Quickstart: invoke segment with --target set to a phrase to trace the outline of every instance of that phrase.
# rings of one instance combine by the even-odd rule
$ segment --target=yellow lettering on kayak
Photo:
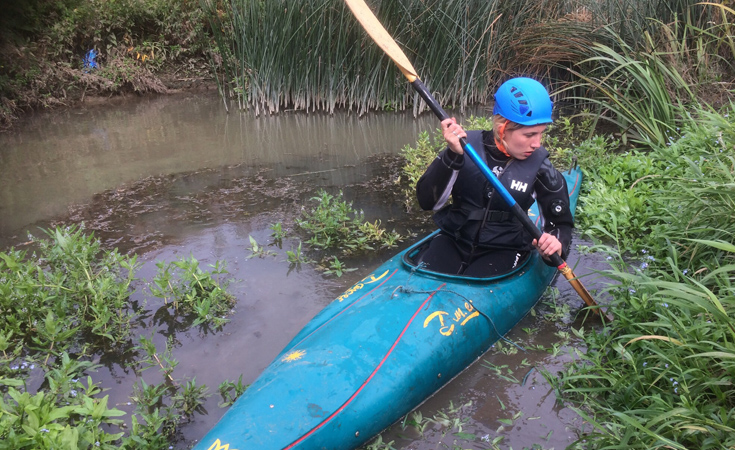
[[[238,450],[236,449],[231,449],[229,448],[229,444],[222,444],[220,440],[216,439],[214,443],[210,446],[208,450]]]
[[[469,315],[460,325],[463,326],[470,320],[474,318],[479,316],[479,312],[475,311],[475,312]]]
[[[335,299],[339,302],[341,302],[357,291],[361,289],[366,285],[374,283],[380,280],[386,276],[390,272],[387,269],[384,273],[377,277],[373,274],[367,276],[346,291],[340,296]]]
[[[433,319],[438,318],[440,326],[439,330],[442,335],[449,336],[453,333],[455,327],[454,324],[445,325],[444,316],[451,317],[454,322],[459,323],[460,326],[464,326],[470,320],[479,316],[479,312],[475,310],[474,306],[469,302],[464,302],[464,309],[460,307],[455,310],[453,316],[450,316],[448,312],[444,311],[436,311],[430,314],[424,321],[424,328],[426,328]]]
[[[440,330],[439,330],[442,335],[448,336],[452,334],[454,330],[454,323],[449,326],[445,326],[444,321],[444,315],[448,315],[448,313],[444,311],[436,311],[427,317],[424,322],[424,328],[426,328],[431,321],[436,317],[438,317],[440,324]]]

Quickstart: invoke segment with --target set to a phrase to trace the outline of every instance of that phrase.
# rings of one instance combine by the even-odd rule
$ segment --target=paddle
[[[442,121],[450,117],[434,98],[420,79],[408,59],[365,3],[364,0],[344,0],[368,34],[395,63],[417,92],[438,118]],[[510,208],[515,217],[519,220],[527,231],[538,241],[543,233],[532,221],[507,190],[479,156],[475,150],[465,139],[461,137],[460,142],[465,152],[479,168]],[[551,261],[568,281],[588,306],[596,307],[592,309],[595,314],[600,314],[598,306],[587,290],[562,258],[556,253],[550,257]]]

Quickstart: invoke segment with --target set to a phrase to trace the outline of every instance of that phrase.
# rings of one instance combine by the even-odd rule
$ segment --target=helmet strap
[[[498,136],[494,137],[497,148],[506,156],[511,157],[509,153],[507,152],[506,148],[506,144],[504,140],[505,129],[510,120],[505,119],[507,120],[499,126],[498,131]]]

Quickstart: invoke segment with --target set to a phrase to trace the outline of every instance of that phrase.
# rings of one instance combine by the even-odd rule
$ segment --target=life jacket
[[[471,158],[465,157],[463,166],[460,170],[452,189],[452,203],[439,210],[434,216],[434,221],[441,230],[470,245],[474,244],[476,237],[478,247],[524,250],[531,250],[533,238],[513,215],[504,200],[494,189]],[[534,186],[539,170],[549,154],[545,148],[540,147],[526,160],[505,159],[501,161],[485,150],[481,131],[468,131],[467,140],[477,152],[524,211],[534,203]],[[477,237],[477,233],[484,219],[485,225]]]

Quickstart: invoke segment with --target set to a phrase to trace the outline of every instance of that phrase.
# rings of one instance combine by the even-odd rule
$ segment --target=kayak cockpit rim
[[[531,253],[520,262],[519,266],[508,272],[490,277],[475,277],[463,275],[442,273],[430,270],[415,263],[414,259],[429,241],[441,231],[437,230],[410,247],[403,253],[402,262],[411,271],[433,276],[444,279],[458,280],[484,283],[510,277],[523,270],[528,265],[530,261],[534,259],[534,255]]]

